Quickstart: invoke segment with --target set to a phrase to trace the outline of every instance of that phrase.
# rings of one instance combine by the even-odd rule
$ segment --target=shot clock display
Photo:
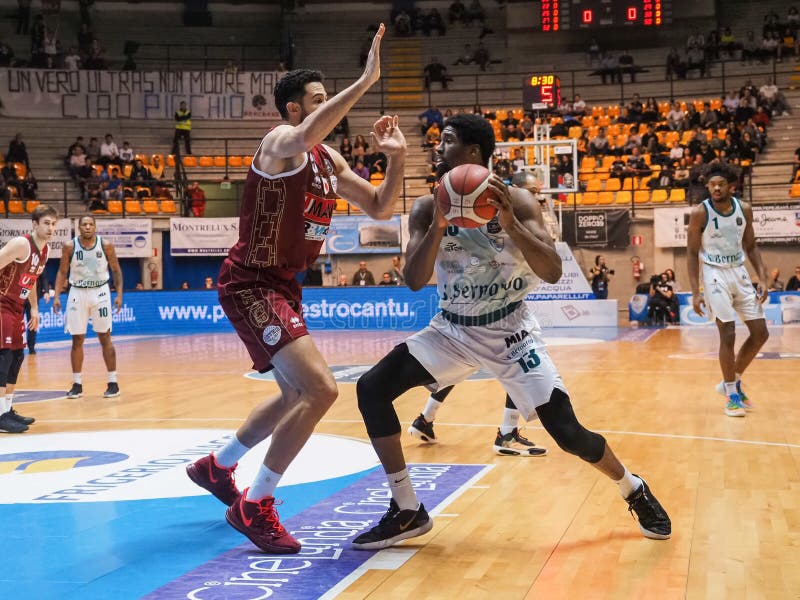
[[[594,29],[610,27],[659,27],[671,22],[672,0],[541,0],[541,31],[550,32],[580,29]]]
[[[558,76],[553,74],[535,74],[526,78],[523,84],[523,106],[525,110],[538,110],[545,109],[551,106],[559,106],[561,102],[560,80]]]

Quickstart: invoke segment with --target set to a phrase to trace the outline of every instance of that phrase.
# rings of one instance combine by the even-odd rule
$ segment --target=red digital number
[[[582,13],[582,21],[584,24],[588,24],[592,23],[593,19],[593,11],[591,10],[584,10]]]
[[[627,10],[627,20],[630,21],[635,21],[637,18],[637,11],[636,7],[628,7]]]
[[[541,101],[547,104],[551,104],[553,101],[553,85],[542,85],[540,88]]]

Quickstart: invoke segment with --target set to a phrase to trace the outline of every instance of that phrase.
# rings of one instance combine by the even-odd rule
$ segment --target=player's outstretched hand
[[[756,288],[757,298],[760,304],[764,304],[768,298],[768,289],[759,283]]]
[[[381,23],[375,36],[369,53],[367,59],[362,77],[370,86],[378,81],[380,77],[380,51],[381,41],[385,31],[385,25]]]
[[[390,156],[405,152],[407,147],[405,138],[398,126],[398,115],[393,116],[383,116],[375,122],[371,136],[373,143],[373,147],[378,151]]]
[[[498,209],[497,217],[498,223],[503,229],[507,229],[512,226],[516,218],[514,214],[510,191],[507,185],[496,174],[492,174],[488,181],[488,186],[494,193],[494,197],[488,197],[486,202]]]
[[[28,326],[27,326],[29,330],[34,332],[39,330],[39,315],[38,311],[32,310],[30,312],[30,318],[28,322]]]
[[[54,294],[53,297],[53,309],[54,313],[58,314],[60,312],[61,308],[61,304],[60,299],[58,294]]]
[[[692,296],[692,303],[694,312],[699,315],[703,317],[705,316],[704,307],[705,309],[705,303],[702,295],[696,294]]]

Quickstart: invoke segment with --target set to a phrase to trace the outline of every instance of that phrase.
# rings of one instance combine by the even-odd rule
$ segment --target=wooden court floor
[[[502,413],[503,393],[495,380],[469,381],[458,386],[440,411],[435,426],[442,443],[425,447],[404,435],[407,462],[488,464],[494,467],[436,518],[433,532],[404,545],[417,550],[400,568],[370,570],[342,591],[340,598],[568,598],[711,598],[800,598],[800,327],[774,328],[763,357],[755,360],[745,379],[756,409],[743,419],[727,418],[714,387],[719,380],[715,329],[665,329],[644,341],[608,341],[550,347],[583,425],[603,434],[630,471],[643,475],[672,518],[674,536],[666,542],[644,539],[613,484],[585,463],[562,452],[535,421],[524,428],[527,436],[550,450],[548,457],[526,459],[493,455],[492,444]],[[120,341],[117,350],[122,398],[102,400],[105,378],[98,345],[87,345],[83,398],[20,405],[38,421],[31,433],[125,429],[209,427],[233,429],[275,385],[242,377],[249,364],[244,349],[232,333]],[[372,364],[406,335],[392,332],[318,332],[313,335],[331,364]],[[69,350],[65,347],[44,350],[26,360],[20,380],[21,389],[67,389],[70,384]],[[352,384],[340,384],[340,398],[318,427],[317,432],[366,439]],[[404,428],[420,412],[428,393],[417,388],[396,401]]]

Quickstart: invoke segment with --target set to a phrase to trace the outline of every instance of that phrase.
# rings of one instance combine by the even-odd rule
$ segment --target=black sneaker
[[[82,384],[73,383],[72,387],[70,389],[67,393],[67,399],[73,399],[82,397]]]
[[[13,407],[8,411],[13,419],[22,424],[28,426],[35,422],[35,418],[23,416],[16,412]]]
[[[11,411],[8,411],[0,415],[0,432],[7,433],[21,433],[29,430],[28,426],[20,422],[11,415]]]
[[[660,503],[652,494],[646,482],[640,478],[643,484],[626,499],[629,506],[629,512],[635,512],[642,534],[646,537],[652,539],[668,539],[671,534],[671,521]],[[639,476],[634,474],[635,478]]]
[[[120,396],[119,386],[117,382],[109,382],[106,390],[103,395],[104,398],[114,398]]]
[[[434,444],[438,442],[433,429],[433,423],[426,420],[424,416],[421,413],[413,422],[408,431],[411,435],[425,443]]]
[[[388,510],[376,526],[354,539],[352,545],[354,549],[363,550],[376,550],[388,547],[402,540],[423,535],[432,529],[433,522],[421,503],[417,510],[400,510],[394,499],[392,497]]]
[[[547,452],[546,448],[537,447],[535,443],[520,435],[518,428],[515,427],[512,431],[502,436],[498,427],[497,437],[496,437],[493,448],[496,454],[500,455],[532,457],[537,456],[545,456]]]

